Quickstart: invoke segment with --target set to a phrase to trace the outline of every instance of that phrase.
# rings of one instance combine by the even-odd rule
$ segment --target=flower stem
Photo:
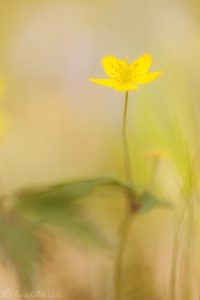
[[[194,214],[193,201],[192,198],[188,206],[188,212],[187,210],[188,215],[187,218],[187,231],[185,255],[185,263],[183,287],[183,298],[184,300],[188,300],[193,299],[192,294],[193,294],[193,290],[191,285],[192,283],[192,279],[191,281],[193,271],[192,268],[192,261],[194,254],[194,234],[195,230],[194,225]]]
[[[123,222],[121,226],[120,237],[119,246],[115,264],[115,299],[117,300],[121,300],[122,298],[122,277],[123,261],[124,253],[128,237],[131,222],[130,199],[130,194],[128,193],[126,194],[127,200],[127,212],[124,218]],[[126,127],[127,123],[127,119],[128,97],[128,92],[126,92],[125,97],[124,110],[123,114],[122,135],[122,139],[123,151],[124,161],[125,175],[127,180],[130,185],[132,185],[132,175],[130,158],[128,146]]]
[[[132,176],[131,165],[129,151],[127,139],[127,134],[126,130],[127,124],[127,115],[128,101],[128,97],[129,95],[127,91],[125,94],[124,112],[123,115],[123,119],[122,136],[123,149],[124,163],[125,173],[127,181],[131,184],[132,184]]]
[[[176,295],[177,291],[177,276],[178,258],[180,251],[181,245],[184,233],[184,220],[185,210],[185,206],[184,206],[178,221],[175,234],[174,237],[172,253],[171,267],[170,278],[170,300],[175,300],[177,299]]]
[[[122,276],[123,258],[124,252],[128,237],[128,233],[129,231],[131,218],[128,216],[129,217],[125,218],[121,227],[121,230],[120,241],[117,256],[115,270],[115,278],[116,296],[116,300],[121,300],[122,294],[122,288],[121,290],[122,284]]]

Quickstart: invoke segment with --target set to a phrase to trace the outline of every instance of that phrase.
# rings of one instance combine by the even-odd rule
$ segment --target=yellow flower
[[[157,149],[150,151],[146,153],[145,154],[147,158],[152,159],[157,159],[166,158],[168,156],[168,152],[166,150],[160,149]]]
[[[102,63],[104,70],[109,77],[104,79],[99,79],[89,78],[94,83],[113,88],[117,91],[122,91],[137,90],[139,84],[146,84],[152,81],[156,78],[161,75],[162,72],[152,72],[148,73],[148,69],[149,70],[152,63],[151,54],[145,54],[138,59],[134,61],[129,64],[127,60],[121,60],[113,56],[107,56],[102,59]]]

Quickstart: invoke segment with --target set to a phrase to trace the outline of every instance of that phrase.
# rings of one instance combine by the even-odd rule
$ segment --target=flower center
[[[129,63],[125,63],[123,64],[119,64],[118,69],[119,67],[119,80],[124,83],[125,82],[129,82],[131,81],[132,73],[129,65],[127,64]]]

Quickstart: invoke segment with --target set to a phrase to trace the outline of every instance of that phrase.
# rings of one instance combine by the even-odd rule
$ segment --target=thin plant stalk
[[[122,139],[123,148],[124,164],[126,178],[129,183],[132,184],[132,174],[130,157],[128,144],[127,135],[127,117],[128,103],[128,99],[129,95],[127,91],[125,94],[125,99],[123,116]]]
[[[158,158],[154,158],[153,162],[153,166],[151,176],[149,182],[149,190],[150,190],[153,188],[151,187],[155,185],[155,181],[159,165],[160,159]]]
[[[193,293],[191,285],[192,269],[192,258],[194,246],[194,230],[195,232],[194,225],[194,214],[193,199],[190,199],[190,202],[188,206],[187,226],[187,233],[185,257],[185,268],[184,272],[183,289],[183,298],[184,300],[188,300],[192,299],[192,293]]]
[[[126,246],[131,222],[130,205],[130,195],[127,191],[127,207],[127,212],[123,221],[120,233],[120,238],[118,251],[116,259],[115,268],[115,299],[117,300],[121,300],[122,298],[122,279],[123,263],[123,259]],[[128,98],[128,92],[126,92],[125,95],[125,99],[123,116],[122,133],[122,141],[123,149],[124,163],[125,175],[127,180],[130,185],[132,185],[132,174],[130,157],[128,145],[127,134],[127,120]]]
[[[174,238],[172,253],[171,267],[170,280],[170,300],[175,300],[177,299],[176,295],[177,289],[177,269],[178,259],[180,252],[181,243],[183,238],[184,230],[183,226],[184,224],[185,206],[184,206],[181,214],[178,221]]]
[[[120,239],[116,261],[115,270],[115,289],[116,287],[115,294],[116,292],[115,296],[116,300],[121,300],[122,298],[122,278],[123,264],[123,260],[125,248],[127,243],[129,230],[131,221],[130,215],[129,215],[125,217],[121,227],[120,235]]]

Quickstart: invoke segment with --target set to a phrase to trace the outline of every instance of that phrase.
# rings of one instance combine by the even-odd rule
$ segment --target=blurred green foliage
[[[0,242],[4,255],[15,267],[22,288],[28,288],[33,287],[34,277],[36,272],[42,262],[42,243],[37,232],[44,229],[44,225],[48,230],[58,229],[83,241],[93,243],[99,246],[104,246],[109,245],[109,241],[102,235],[101,230],[96,228],[88,219],[84,218],[79,200],[84,198],[86,202],[88,196],[92,197],[92,193],[104,187],[115,188],[120,189],[125,195],[128,191],[130,196],[133,192],[126,182],[113,177],[103,177],[91,179],[74,181],[43,187],[38,187],[30,189],[25,189],[15,193],[13,200],[13,208],[1,213],[0,218]],[[149,192],[146,192],[131,201],[137,201],[138,211],[143,213],[148,211],[157,206],[164,206],[167,204]]]

